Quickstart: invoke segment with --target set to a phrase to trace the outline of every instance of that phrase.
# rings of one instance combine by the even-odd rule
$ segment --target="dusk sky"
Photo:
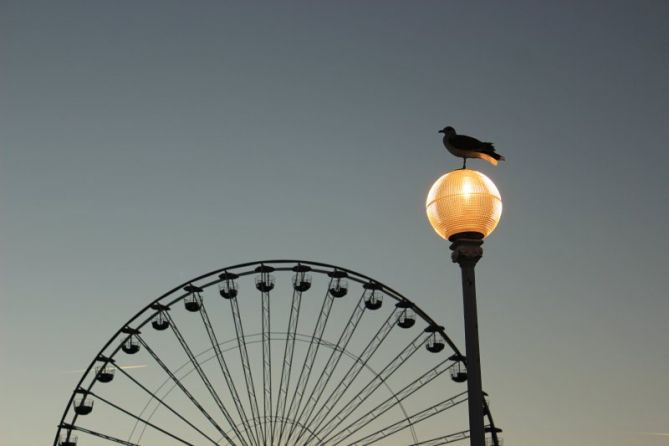
[[[226,2],[222,1],[0,1],[0,444],[50,444],[70,393],[96,352],[125,321],[151,300],[189,278],[228,265],[261,259],[290,258],[327,262],[360,271],[402,292],[443,325],[458,345],[464,348],[460,276],[446,243],[429,227],[424,210],[426,193],[438,177],[462,164],[443,148],[438,130],[446,126],[493,143],[508,160],[495,167],[476,159],[467,164],[493,179],[505,201],[501,224],[485,243],[477,275],[482,374],[496,420],[508,446],[669,446],[669,301],[667,289],[669,158],[669,3],[662,1],[461,2],[441,1]]]

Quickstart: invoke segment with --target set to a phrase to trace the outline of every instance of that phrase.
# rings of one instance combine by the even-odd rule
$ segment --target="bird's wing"
[[[448,139],[452,145],[458,148],[466,150],[480,150],[484,146],[488,144],[493,145],[490,143],[484,143],[475,138],[469,136],[463,135],[455,135]]]

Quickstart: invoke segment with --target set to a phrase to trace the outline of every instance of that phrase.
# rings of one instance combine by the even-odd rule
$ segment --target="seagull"
[[[475,138],[464,135],[458,135],[453,127],[448,126],[438,132],[444,134],[443,139],[443,143],[446,149],[455,156],[464,158],[463,169],[466,168],[466,162],[467,158],[477,158],[485,160],[496,166],[499,160],[505,160],[505,157],[496,153],[493,144],[489,142],[482,142]]]

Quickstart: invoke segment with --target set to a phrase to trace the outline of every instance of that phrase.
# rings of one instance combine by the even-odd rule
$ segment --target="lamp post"
[[[475,265],[482,256],[483,239],[495,229],[501,216],[502,208],[501,196],[495,185],[488,177],[477,171],[469,169],[460,169],[445,174],[434,183],[428,194],[426,205],[428,219],[435,231],[443,238],[451,241],[452,261],[460,265],[463,291],[468,399],[468,404],[471,446],[484,446],[485,439],[484,424],[484,410],[479,349],[475,278]]]

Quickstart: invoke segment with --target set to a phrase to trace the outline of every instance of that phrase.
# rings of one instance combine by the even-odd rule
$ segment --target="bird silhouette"
[[[478,139],[464,135],[458,135],[453,127],[448,126],[438,132],[444,134],[443,139],[443,143],[446,149],[455,156],[460,157],[464,159],[463,168],[466,168],[466,162],[468,158],[477,158],[485,160],[496,166],[499,160],[505,160],[505,157],[496,153],[494,148],[493,143],[479,141]]]

